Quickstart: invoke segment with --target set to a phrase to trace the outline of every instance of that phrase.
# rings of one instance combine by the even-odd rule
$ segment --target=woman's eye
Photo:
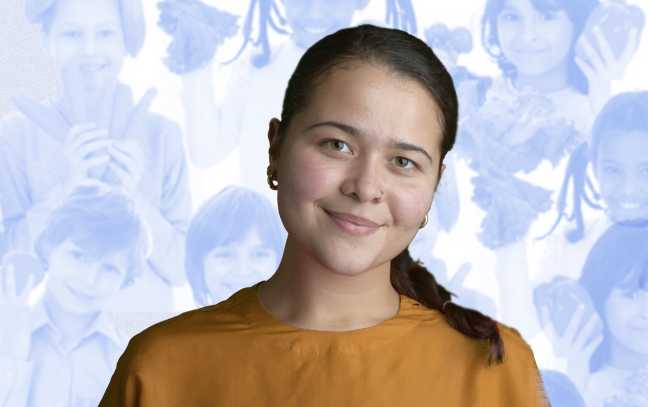
[[[606,167],[604,167],[603,170],[605,173],[613,175],[613,174],[617,174],[619,172],[617,168],[616,167],[612,167],[608,166]]]
[[[395,157],[396,160],[400,159],[402,160],[404,160],[408,163],[405,164],[412,164],[412,167],[401,167],[397,164],[395,165],[399,166],[399,168],[410,169],[416,168],[416,166],[414,162],[404,157]]]
[[[331,143],[330,145],[332,150],[337,151],[342,151],[337,148],[342,148],[342,145],[348,145],[344,142],[339,140],[328,140],[322,143],[323,144],[327,144]]]
[[[630,290],[623,292],[622,296],[625,298],[630,299],[635,299],[639,297],[639,291],[638,289],[636,290]]]
[[[341,145],[346,145],[346,143],[342,141],[338,140],[328,140],[322,143],[323,144],[327,144],[331,143],[331,148],[335,151],[343,151],[336,148],[338,147],[342,148],[341,147]],[[405,165],[407,165],[407,163],[411,163],[414,167],[407,167],[396,164],[399,168],[408,169],[418,168],[414,162],[414,161],[408,159],[404,157],[395,157],[395,159],[399,159],[404,160],[406,161]]]

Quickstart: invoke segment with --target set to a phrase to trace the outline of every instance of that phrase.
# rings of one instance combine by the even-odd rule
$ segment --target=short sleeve
[[[497,376],[495,387],[497,406],[508,406],[549,407],[550,405],[544,390],[542,379],[531,348],[516,329],[497,323],[505,346],[505,360],[503,365],[493,368]]]
[[[112,376],[108,386],[99,404],[99,407],[133,407],[148,406],[142,396],[144,383],[150,379],[146,373],[146,353],[142,345],[142,336],[139,334],[132,338],[124,352],[117,362],[116,369]]]

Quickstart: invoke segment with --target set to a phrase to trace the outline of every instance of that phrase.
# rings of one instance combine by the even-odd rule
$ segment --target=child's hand
[[[30,309],[28,303],[29,295],[33,287],[34,275],[30,273],[24,291],[20,294],[16,294],[15,273],[15,266],[11,263],[6,266],[6,276],[3,277],[7,283],[0,286],[0,355],[16,360],[28,360],[30,351],[31,341],[31,326]]]
[[[599,27],[594,27],[593,33],[598,44],[599,53],[584,35],[579,38],[578,43],[586,51],[590,64],[577,55],[575,58],[575,62],[580,68],[588,79],[590,103],[596,115],[611,96],[611,81],[623,79],[627,67],[636,49],[638,41],[638,30],[635,28],[630,29],[627,43],[618,60],[614,55],[612,50],[608,42]]]
[[[573,315],[562,337],[558,335],[551,321],[549,314],[549,309],[545,306],[542,307],[541,312],[542,323],[546,334],[552,344],[554,351],[555,357],[565,358],[567,362],[568,375],[576,385],[582,393],[585,391],[589,377],[590,357],[604,339],[603,333],[588,344],[586,342],[597,323],[600,318],[597,313],[593,313],[590,319],[584,326],[580,332],[576,332],[580,322],[585,312],[585,306],[579,305]]]
[[[108,131],[104,129],[96,129],[96,125],[89,123],[73,126],[70,130],[65,142],[65,152],[68,164],[68,175],[66,181],[66,189],[68,192],[91,176],[98,179],[110,159],[107,149],[112,145],[113,140],[108,137]],[[98,173],[94,175],[89,174],[89,169]]]
[[[141,179],[144,168],[145,160],[144,154],[136,141],[132,140],[120,140],[111,146],[108,151],[112,158],[108,166],[109,170],[116,176],[118,184],[122,186],[132,199],[136,196],[136,189]]]

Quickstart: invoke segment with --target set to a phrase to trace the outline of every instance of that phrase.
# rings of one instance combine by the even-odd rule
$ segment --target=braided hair
[[[635,130],[648,131],[648,91],[622,93],[610,99],[601,110],[594,123],[592,129],[591,146],[588,142],[583,143],[571,153],[562,187],[561,188],[557,203],[558,218],[548,233],[537,239],[543,239],[552,233],[564,217],[569,221],[576,221],[576,228],[568,231],[566,237],[569,242],[574,243],[583,238],[584,232],[584,224],[582,210],[582,202],[595,209],[602,210],[602,206],[596,203],[602,198],[595,189],[591,180],[587,173],[589,163],[596,163],[598,152],[602,137],[606,134],[615,131],[622,131],[629,132]],[[571,215],[566,214],[568,190],[571,185],[573,208]]]

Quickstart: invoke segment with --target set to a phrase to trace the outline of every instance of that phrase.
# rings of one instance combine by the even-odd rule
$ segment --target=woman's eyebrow
[[[309,126],[304,130],[309,131],[316,128],[323,127],[335,127],[352,136],[363,141],[364,136],[360,130],[354,127],[333,121],[324,122],[318,123]],[[391,149],[395,149],[419,152],[425,155],[431,164],[433,164],[433,159],[423,148],[400,139],[390,138],[388,141],[388,147]]]

